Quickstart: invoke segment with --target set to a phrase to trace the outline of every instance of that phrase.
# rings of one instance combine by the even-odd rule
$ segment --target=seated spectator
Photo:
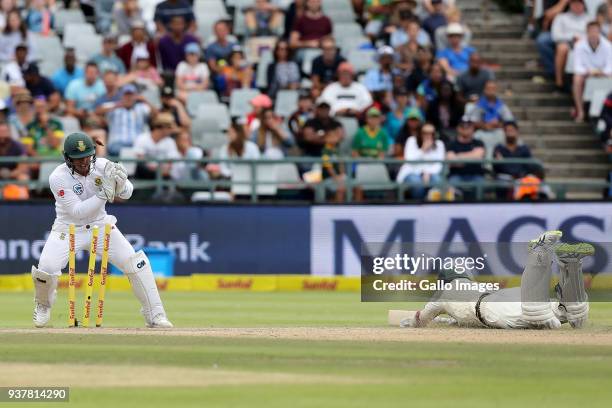
[[[83,121],[82,130],[83,132],[91,136],[93,140],[101,141],[105,145],[96,144],[96,155],[99,157],[105,157],[107,153],[106,144],[107,138],[107,134],[105,126],[102,118],[98,116],[94,115],[90,115]]]
[[[65,49],[64,58],[64,67],[59,69],[52,75],[51,79],[55,88],[63,95],[69,83],[73,80],[83,78],[84,74],[84,69],[76,65],[77,61],[76,54],[74,48],[70,47]]]
[[[205,57],[210,69],[217,74],[221,73],[222,67],[229,62],[229,58],[233,49],[238,45],[229,39],[230,31],[227,21],[220,20],[215,23],[214,28],[214,33],[215,41],[208,45],[205,52]]]
[[[585,81],[590,77],[608,77],[612,76],[612,45],[606,38],[602,37],[600,27],[598,22],[593,21],[588,24],[586,38],[580,40],[575,44],[574,51],[574,66],[573,89],[573,95],[575,107],[575,119],[578,123],[584,121],[584,107],[583,96]]]
[[[245,10],[245,21],[247,29],[247,34],[252,37],[267,36],[279,36],[282,31],[282,23],[283,13],[278,7],[270,2],[270,0],[255,0],[254,5]]]
[[[406,89],[402,88],[399,88],[394,91],[393,95],[394,97],[392,107],[386,115],[386,118],[384,122],[384,128],[390,138],[390,142],[393,143],[407,120],[408,114],[410,111],[410,95]]]
[[[313,98],[307,90],[305,90],[299,93],[297,110],[291,114],[288,120],[288,126],[293,136],[294,140],[300,140],[303,138],[302,133],[307,122],[314,117]]]
[[[113,105],[104,106],[100,107],[100,113],[106,115],[106,120],[108,124],[108,144],[107,149],[109,154],[115,156],[119,155],[121,148],[133,146],[137,138],[142,134],[148,134],[147,129],[147,124],[150,118],[156,111],[143,96],[137,94],[137,88],[133,85],[129,84],[122,87],[120,101]]]
[[[476,50],[472,47],[462,45],[464,33],[463,27],[457,23],[451,23],[446,27],[446,31],[449,45],[446,49],[440,50],[436,53],[436,58],[447,74],[449,79],[454,80],[469,68],[469,61],[470,55]]]
[[[231,93],[234,89],[246,88],[250,88],[252,84],[254,75],[252,67],[245,58],[242,49],[238,47],[234,49],[230,55],[228,64],[223,67],[221,73],[221,86],[219,87],[225,97],[229,97]]]
[[[65,92],[66,104],[66,114],[70,116],[74,116],[80,119],[84,119],[87,115],[95,109],[95,103],[106,91],[103,83],[99,76],[99,72],[97,64],[91,61],[86,64],[85,68],[84,77],[76,79],[70,82]]]
[[[176,162],[171,164],[170,177],[174,180],[179,181],[190,180],[205,181],[209,180],[209,175],[200,163],[192,162]],[[196,160],[200,160],[204,157],[204,153],[200,147],[193,146],[191,142],[191,137],[188,131],[180,131],[175,137],[175,142],[180,158]]]
[[[365,6],[364,8],[368,16],[365,31],[366,35],[373,40],[377,39],[381,33],[388,16],[391,12],[391,0],[365,0]]]
[[[495,79],[494,74],[489,70],[482,67],[482,60],[480,56],[476,51],[470,56],[469,63],[469,68],[457,78],[458,99],[464,103],[470,102],[475,103],[483,93],[486,82]]]
[[[600,120],[602,123],[600,134],[600,137],[603,144],[606,152],[611,160],[612,162],[612,92],[608,94],[606,99],[600,116]]]
[[[332,34],[332,23],[330,19],[323,14],[321,7],[321,0],[306,0],[306,7],[305,11],[296,21],[292,29],[290,37],[290,45],[293,49],[316,48],[320,48],[320,40],[324,37]],[[299,53],[298,60],[301,60]]]
[[[434,43],[435,41],[435,33],[438,28],[442,26],[447,26],[447,21],[445,11],[445,6],[442,0],[431,0],[431,9],[427,18],[423,22],[423,29],[429,34],[431,42]]]
[[[0,63],[8,63],[14,58],[16,46],[26,43],[28,47],[28,52],[27,61],[33,61],[35,56],[35,51],[32,40],[32,36],[28,31],[24,21],[22,19],[18,9],[16,8],[8,12],[6,25],[0,36]]]
[[[173,16],[170,20],[166,34],[159,40],[158,46],[162,67],[164,71],[170,72],[174,73],[179,63],[185,59],[185,46],[190,43],[199,43],[197,38],[191,34],[185,33],[185,19],[181,16]]]
[[[201,91],[208,89],[209,85],[210,71],[205,63],[200,62],[201,50],[200,46],[196,43],[190,43],[185,46],[185,51],[186,59],[178,64],[175,74],[176,87],[177,91],[177,97],[185,103],[190,92]]]
[[[29,31],[35,33],[45,36],[52,34],[52,30],[54,23],[54,16],[47,6],[47,0],[31,0],[29,9],[28,10],[25,19],[26,24]]]
[[[608,0],[601,4],[597,10],[597,20],[600,24],[602,33],[609,41],[612,41],[612,0]]]
[[[3,0],[1,1],[0,2],[0,31],[4,30],[6,26],[8,13],[12,10],[17,8],[17,0]]]
[[[318,56],[313,60],[312,65],[311,77],[313,94],[317,97],[327,85],[337,80],[337,70],[339,65],[346,60],[340,55],[340,51],[336,45],[335,39],[331,36],[325,36],[321,41],[322,55]]]
[[[8,83],[14,91],[25,87],[25,83],[22,72],[27,68],[28,64],[27,60],[28,50],[27,44],[19,44],[15,49],[15,56],[14,60],[6,64],[2,69],[0,76],[0,80]]]
[[[434,125],[438,130],[440,134],[440,139],[445,143],[455,138],[456,134],[456,128],[464,112],[464,105],[458,99],[454,88],[450,82],[443,82],[440,88],[439,95],[432,103],[428,104],[426,115],[426,119]]]
[[[379,109],[373,107],[368,110],[366,114],[366,124],[358,130],[354,137],[352,144],[352,153],[353,157],[380,158],[384,158],[389,148],[389,137],[386,132],[381,126],[382,120],[382,115]]]
[[[398,66],[404,73],[408,72],[409,74],[406,79],[405,87],[410,92],[416,92],[419,85],[428,78],[432,65],[433,57],[430,50],[421,48],[416,51],[416,55],[414,64],[412,60],[412,52],[405,58],[400,48],[399,52],[401,60]]]
[[[330,115],[331,108],[327,102],[319,102],[316,108],[314,117],[306,122],[302,132],[296,140],[304,155],[311,157],[320,157],[325,143],[325,135],[330,132],[337,132],[341,138],[343,134],[343,126]]]
[[[134,54],[136,61],[130,72],[121,79],[123,83],[131,82],[135,83],[140,88],[156,88],[162,85],[163,81],[159,73],[156,68],[150,65],[148,52],[143,49],[138,49]]]
[[[539,21],[540,31],[536,39],[536,42],[540,56],[540,60],[545,71],[545,72],[549,77],[554,78],[555,74],[555,42],[552,37],[551,28],[553,22],[558,15],[564,12],[570,0],[548,0],[543,3],[542,17]]]
[[[158,159],[175,159],[180,157],[175,140],[171,137],[176,131],[176,126],[172,116],[166,113],[162,113],[155,115],[152,121],[151,132],[140,132],[133,143],[134,150],[139,158]],[[155,179],[157,175],[158,167],[161,167],[161,173],[163,178],[169,178],[171,174],[172,163],[145,162],[145,163],[139,162],[136,169],[136,178],[149,179]],[[111,143],[113,135],[109,132]],[[109,147],[109,152],[111,152],[112,143]]]
[[[427,48],[432,46],[430,38],[426,31],[422,29],[419,21],[416,17],[410,16],[400,19],[400,27],[393,31],[390,38],[390,47],[397,48],[412,41],[414,43],[419,47]]]
[[[532,157],[530,149],[527,145],[519,143],[519,136],[518,125],[514,122],[508,122],[504,124],[505,140],[505,144],[499,144],[494,148],[493,158],[497,160],[510,159],[527,159]],[[533,166],[528,164],[512,163],[493,164],[493,170],[497,179],[501,181],[506,181],[513,182],[513,180],[522,178],[533,172]],[[498,198],[511,198],[511,194],[514,188],[497,188]]]
[[[219,152],[219,159],[230,159],[234,158],[247,159],[259,159],[261,155],[258,146],[253,142],[247,139],[244,127],[242,124],[233,123],[227,131],[228,143],[222,146]],[[213,167],[209,171],[213,177],[218,177],[231,178],[232,172],[232,164],[223,161],[217,168]]]
[[[161,90],[160,94],[161,104],[159,111],[161,113],[170,113],[173,117],[178,126],[184,130],[188,130],[191,126],[191,120],[184,104],[178,99],[175,96],[174,90],[169,86],[164,86]]]
[[[113,34],[108,34],[104,36],[101,54],[100,52],[91,58],[97,64],[101,74],[104,74],[107,70],[112,69],[121,75],[125,74],[126,70],[124,63],[116,54],[117,44],[117,37]]]
[[[96,100],[95,105],[95,113],[101,117],[105,117],[102,109],[113,106],[118,103],[122,96],[120,91],[120,87],[121,89],[119,78],[117,73],[111,69],[108,69],[104,74],[102,78],[105,88],[105,93]]]
[[[42,155],[55,155],[59,143],[60,147],[59,151],[61,156],[61,143],[64,135],[62,123],[57,119],[51,116],[48,110],[47,103],[43,97],[39,97],[34,102],[34,118],[27,126],[27,137],[23,139],[23,145],[27,147],[31,155],[45,153]]]
[[[439,97],[442,84],[448,82],[445,76],[444,70],[439,63],[435,63],[430,67],[429,75],[416,89],[418,105],[423,109],[426,110],[428,105],[435,102]]]
[[[461,17],[461,11],[457,8],[453,7],[448,9],[446,13],[447,19],[447,25],[443,26],[437,28],[435,32],[435,48],[439,50],[445,49],[449,47],[448,37],[446,28],[449,25],[454,23],[462,26],[464,34],[462,39],[463,43],[462,45],[465,46],[469,45],[472,37],[471,31],[467,25],[462,22]]]
[[[416,107],[412,107],[408,109],[407,118],[403,126],[396,136],[393,145],[393,157],[401,160],[404,156],[404,151],[407,141],[410,137],[415,137],[418,135],[421,126],[424,121],[424,117],[421,111]]]
[[[325,183],[326,190],[331,190],[334,194],[334,202],[339,203],[344,202],[346,190],[345,183],[346,175],[344,163],[333,163],[332,160],[337,159],[341,156],[339,146],[342,140],[342,132],[326,132],[323,137],[324,143],[321,154],[322,164],[322,182]]]
[[[260,123],[260,117],[263,110],[266,109],[272,108],[273,104],[272,99],[268,95],[264,94],[259,94],[252,98],[249,102],[253,109],[250,113],[247,114],[245,123],[247,131],[249,134],[259,127]]]
[[[569,0],[569,11],[556,16],[552,24],[551,33],[552,39],[556,45],[554,62],[555,70],[555,84],[559,89],[563,88],[564,83],[563,79],[568,55],[571,49],[577,41],[585,37],[586,33],[586,27],[590,19],[586,11],[584,0]]]
[[[306,0],[293,0],[289,5],[285,11],[284,24],[284,32],[282,38],[285,39],[289,39],[292,30],[295,23],[300,16],[302,16],[305,10],[305,6]]]
[[[27,90],[29,91],[32,97],[38,97],[43,96],[48,102],[49,109],[51,112],[55,112],[59,109],[61,101],[61,96],[54,87],[50,79],[41,75],[40,75],[38,67],[35,63],[30,63],[23,72]]]
[[[154,19],[158,33],[165,34],[170,31],[172,31],[172,19],[179,16],[184,22],[184,29],[188,29],[189,32],[195,32],[196,28],[196,23],[194,14],[190,2],[186,0],[165,0],[156,5]]]
[[[474,124],[469,117],[463,117],[458,127],[458,135],[456,140],[449,143],[446,155],[446,160],[482,160],[485,156],[485,149],[482,141],[474,139]],[[459,163],[450,165],[448,182],[462,191],[465,198],[474,198],[474,187],[468,186],[460,186],[459,183],[481,183],[484,179],[484,170],[482,165],[477,163]]]
[[[113,19],[116,26],[118,36],[129,35],[131,34],[133,22],[142,21],[142,10],[139,5],[138,0],[122,0],[120,3],[119,1],[113,11]]]
[[[443,164],[441,163],[426,163],[420,164],[406,163],[402,165],[396,179],[398,183],[411,183],[411,194],[412,198],[421,199],[425,197],[426,192],[425,188],[440,183],[443,169]],[[416,136],[409,137],[404,148],[404,160],[410,161],[427,160],[445,160],[445,149],[444,144],[441,140],[436,140],[435,127],[431,124],[427,123],[420,128]]]
[[[63,158],[63,143],[65,136],[64,130],[57,130],[52,132],[47,132],[38,147],[36,152],[37,156],[42,157],[48,157]]]
[[[147,35],[144,21],[138,20],[132,22],[131,29],[131,40],[122,46],[117,50],[117,54],[125,66],[126,70],[130,71],[132,67],[136,62],[134,51],[141,50],[140,56],[145,53],[141,51],[147,51],[147,55],[149,56],[149,64],[153,67],[157,67],[157,48],[153,40],[150,40]]]
[[[9,124],[11,128],[11,133],[14,139],[22,141],[20,140],[28,137],[27,129],[27,125],[34,119],[33,100],[31,94],[27,91],[21,91],[14,96],[13,101],[15,112],[9,116]]]
[[[368,106],[372,104],[372,96],[365,86],[358,82],[354,81],[354,68],[349,62],[344,62],[338,66],[338,81],[331,84],[326,87],[321,95],[321,100],[326,102],[330,105],[333,115],[358,117]]]
[[[267,69],[268,87],[267,94],[272,98],[274,98],[278,91],[284,89],[298,89],[300,84],[300,70],[297,64],[292,59],[291,51],[288,42],[284,40],[279,40],[274,49],[274,62],[269,65]]]
[[[287,131],[283,129],[282,122],[276,116],[271,108],[267,108],[262,111],[259,118],[260,124],[258,128],[254,130],[251,136],[251,140],[256,143],[261,153],[262,157],[270,159],[276,159],[283,158],[286,154],[287,149],[293,145],[293,141]]]
[[[382,46],[377,50],[377,55],[379,66],[368,70],[363,81],[367,89],[371,92],[388,92],[392,91],[394,83],[394,77],[400,74],[398,70],[394,68],[394,59],[395,61],[394,50],[389,46]]]
[[[0,122],[0,157],[11,157],[26,156],[26,149],[17,141],[12,138],[9,126],[6,122]],[[27,163],[5,162],[0,162],[0,180],[12,180],[27,181],[29,178],[29,167]]]

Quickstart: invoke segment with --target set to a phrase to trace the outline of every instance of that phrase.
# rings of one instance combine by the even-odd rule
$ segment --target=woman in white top
[[[203,91],[208,89],[210,73],[208,68],[205,63],[200,62],[201,53],[200,46],[196,43],[190,43],[185,46],[185,60],[180,62],[177,67],[175,72],[177,96],[183,103],[186,103],[189,93],[196,91]]]
[[[263,156],[268,159],[280,159],[284,157],[287,149],[293,145],[293,141],[287,131],[283,128],[282,123],[275,114],[273,108],[265,108],[260,115],[260,126],[252,132],[251,139],[255,142]]]
[[[404,150],[404,159],[408,161],[423,160],[444,160],[445,154],[445,148],[443,143],[435,138],[435,127],[428,123],[422,126],[416,137],[412,136],[408,138]],[[443,167],[442,163],[432,163],[414,164],[406,163],[402,165],[397,177],[397,182],[411,183],[412,198],[422,199],[425,195],[425,187],[440,183]]]
[[[257,145],[247,139],[245,130],[243,125],[235,123],[229,127],[227,134],[229,142],[221,147],[219,154],[220,159],[238,158],[247,159],[259,159],[261,155]],[[230,178],[232,174],[232,165],[229,163],[220,163],[219,168],[220,175],[227,178]]]
[[[24,43],[28,45],[28,55],[27,60],[32,62],[34,54],[32,41],[26,26],[18,10],[14,9],[7,14],[6,21],[6,25],[0,36],[0,62],[8,63],[14,59],[15,49],[18,45]]]

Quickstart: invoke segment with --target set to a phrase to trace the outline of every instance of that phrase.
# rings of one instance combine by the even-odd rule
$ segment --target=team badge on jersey
[[[59,190],[58,194],[60,197],[64,197],[65,194],[63,189],[62,189],[60,190]]]
[[[59,238],[61,239],[59,240],[65,240],[66,236],[66,233],[62,232]]]
[[[100,177],[96,177],[95,180],[95,184],[96,186],[100,186],[102,185],[102,181]]]
[[[75,185],[74,184],[73,189],[74,193],[78,195],[81,195],[83,192],[84,191],[83,186],[81,183],[79,183]]]

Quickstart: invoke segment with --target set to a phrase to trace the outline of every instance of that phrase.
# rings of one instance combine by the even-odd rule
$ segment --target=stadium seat
[[[96,35],[96,32],[94,26],[88,23],[67,23],[64,29],[64,45],[68,47],[73,45],[79,36],[91,36]]]
[[[355,177],[355,181],[358,183],[365,183],[369,184],[362,187],[363,191],[372,190],[393,190],[395,187],[388,185],[391,181],[387,168],[384,164],[378,163],[368,163],[366,164],[358,164],[356,168]]]
[[[347,59],[353,66],[356,72],[361,73],[373,68],[377,67],[377,63],[375,59],[376,54],[376,50],[365,50],[360,49],[356,50],[351,50],[348,54]]]
[[[236,7],[241,9],[245,7],[251,6],[255,3],[254,2],[253,0],[227,0],[226,2],[228,6]]]
[[[60,9],[55,12],[54,17],[54,27],[55,31],[59,34],[63,34],[64,27],[69,23],[86,23],[85,15],[83,13],[80,9]]]
[[[49,177],[53,171],[57,168],[58,164],[57,162],[43,162],[40,167],[38,180],[39,182],[39,186],[38,190],[39,192],[44,189],[49,187]]]
[[[601,90],[607,92],[605,93],[612,91],[612,78],[608,78],[604,77],[600,78],[590,77],[586,79],[584,88],[583,97],[584,102],[590,102],[594,94],[597,90]]]
[[[354,23],[345,23],[335,24],[333,28],[333,33],[334,37],[339,44],[344,38],[357,37],[363,36],[363,30],[359,24],[352,22]]]
[[[353,11],[353,7],[350,0],[322,0],[322,7],[324,14],[329,15],[330,12],[338,10],[346,11],[348,10]]]
[[[65,46],[70,46],[74,47],[77,58],[80,63],[84,63],[90,59],[95,55],[102,51],[102,36],[94,34],[85,35],[83,34],[69,41],[70,44],[65,44]]]
[[[203,45],[209,42],[208,41],[214,34],[214,26],[216,22],[223,19],[228,20],[231,18],[225,13],[218,13],[214,12],[212,13],[208,13],[200,14],[196,15],[197,23],[197,30],[198,34],[202,40]]]
[[[260,57],[259,64],[258,62],[256,73],[256,84],[257,88],[264,89],[268,87],[267,78],[267,69],[269,65],[273,62],[273,58],[272,51],[270,50],[262,53]]]
[[[242,8],[237,7],[234,12],[233,25],[233,34],[240,36],[245,36],[247,32],[244,11],[243,13]]]
[[[275,107],[275,113],[280,116],[287,117],[297,110],[298,100],[299,95],[298,91],[294,90],[281,90],[276,94]]]
[[[210,90],[203,91],[195,91],[188,94],[186,106],[188,113],[193,117],[197,114],[198,110],[201,105],[214,105],[219,104],[218,96],[214,91]]]
[[[261,93],[256,89],[244,89],[237,89],[232,92],[230,98],[230,115],[233,117],[241,117],[247,114],[251,111],[250,100]]]
[[[325,15],[331,19],[334,25],[338,24],[351,23],[355,22],[356,17],[352,9],[333,9],[325,11]]]
[[[161,100],[159,88],[155,87],[149,87],[151,86],[147,87],[142,91],[141,90],[141,95],[153,106],[158,109],[161,107]]]
[[[198,16],[208,13],[218,15],[227,15],[227,11],[225,5],[222,0],[195,0],[193,3],[193,10],[197,17]]]
[[[216,105],[203,105],[197,112],[196,117],[199,119],[204,119],[208,118],[217,121],[218,125],[221,130],[227,130],[231,123],[231,118],[227,106],[224,104],[218,104]]]
[[[191,197],[191,202],[199,202],[216,201],[229,202],[233,200],[233,199],[230,193],[225,191],[198,191],[193,193]]]
[[[302,189],[306,188],[301,178],[296,163],[280,163],[276,165],[276,176],[279,189]]]
[[[35,34],[30,34],[33,46],[36,51],[36,57],[42,62],[49,59],[58,60],[63,64],[64,49],[58,36],[43,36]]]
[[[215,118],[208,117],[202,118],[199,117],[194,119],[191,127],[192,141],[194,145],[201,147],[206,150],[214,149],[220,147],[228,141],[222,130],[218,122]]]
[[[232,175],[231,177],[232,183],[231,192],[235,195],[248,195],[252,194],[252,188],[251,184],[252,179],[251,170],[251,166],[247,164],[231,164]],[[258,185],[256,187],[256,195],[275,195],[277,192],[277,181],[276,164],[258,164],[256,167],[257,182],[267,182],[272,184]],[[237,182],[241,184],[233,184]]]
[[[137,157],[136,149],[132,147],[124,147],[120,149],[119,158],[122,159],[136,159]],[[136,172],[137,162],[122,162],[129,176],[134,176],[135,172]]]
[[[604,104],[608,94],[610,93],[610,89],[599,89],[594,91],[592,95],[589,110],[589,116],[592,118],[600,118]]]
[[[359,36],[343,38],[338,44],[341,50],[342,55],[348,55],[350,51],[354,50],[367,49],[373,49],[372,45],[369,39],[364,35],[359,35]]]
[[[62,117],[58,117],[57,119],[61,122],[65,135],[68,135],[75,132],[79,132],[81,131],[81,127],[79,121],[75,117],[69,116],[64,116]]]
[[[344,132],[344,137],[340,145],[340,150],[341,154],[350,156],[351,152],[353,139],[359,128],[359,124],[357,120],[358,119],[346,117],[338,117],[337,119],[341,124],[343,128]]]
[[[315,58],[322,54],[322,49],[309,48],[304,50],[303,53],[302,66],[302,70],[306,75],[310,75],[312,72],[312,64]]]

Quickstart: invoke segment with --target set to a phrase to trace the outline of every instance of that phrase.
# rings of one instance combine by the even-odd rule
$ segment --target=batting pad
[[[388,313],[388,323],[390,326],[394,326],[399,327],[400,323],[403,319],[415,317],[416,311],[400,310],[389,310]]]

